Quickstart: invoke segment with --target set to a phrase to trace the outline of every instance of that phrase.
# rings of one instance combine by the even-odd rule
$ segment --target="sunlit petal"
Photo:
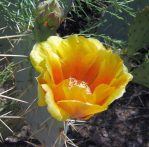
[[[47,108],[50,114],[56,119],[60,121],[67,120],[65,119],[69,118],[69,116],[67,112],[66,110],[66,112],[62,109],[59,107],[58,106],[55,102],[52,91],[48,86],[49,85],[43,84],[41,85],[44,90],[46,91],[45,100],[47,104]]]
[[[73,100],[63,100],[58,102],[58,106],[60,107],[67,112],[68,112],[71,117],[71,118],[75,118],[80,119],[85,117],[95,115],[93,114],[101,112],[107,109],[106,107],[98,106],[100,105],[95,105],[88,103],[84,103],[79,101]]]

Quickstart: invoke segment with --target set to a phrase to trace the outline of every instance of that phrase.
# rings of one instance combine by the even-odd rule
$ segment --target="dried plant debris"
[[[24,125],[26,126],[23,126],[19,132],[14,134],[15,135],[6,138],[5,141],[5,142],[0,143],[0,146],[7,147],[42,147],[41,143],[37,140],[33,138],[30,138],[31,132],[31,130],[29,126],[28,125]]]

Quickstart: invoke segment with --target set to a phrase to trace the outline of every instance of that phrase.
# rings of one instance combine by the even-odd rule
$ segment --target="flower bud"
[[[39,3],[39,4],[36,11],[35,26],[35,35],[38,41],[46,40],[49,35],[53,35],[56,34],[56,31],[60,25],[64,18],[64,12],[63,8],[62,8],[57,0],[46,0],[44,1]]]
[[[59,4],[58,1],[54,0],[46,0],[48,1],[41,2],[38,7],[37,10],[37,14],[36,21],[37,23],[46,27],[48,27],[52,29],[53,27],[53,29],[57,29],[61,23],[63,19],[64,15],[63,9],[62,8]]]

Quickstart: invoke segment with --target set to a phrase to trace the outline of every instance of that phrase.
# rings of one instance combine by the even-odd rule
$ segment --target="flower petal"
[[[70,38],[63,39],[59,48],[57,48],[57,54],[61,57],[62,63],[62,67],[65,80],[66,79],[70,77],[77,78],[75,79],[81,80],[83,80],[82,79],[90,67],[94,62],[98,53],[99,50],[105,50],[105,49],[101,43],[98,40],[94,39],[89,39],[82,36],[74,35],[72,35],[68,37]],[[50,38],[49,39],[50,41]]]
[[[51,75],[51,77],[52,77],[55,84],[56,84],[60,83],[63,79],[63,75],[62,70],[60,59],[57,55],[57,54],[51,52],[51,54],[49,54],[49,63],[47,65],[47,69]]]
[[[115,100],[119,98],[124,94],[126,85],[128,84],[128,82],[132,80],[132,75],[126,72],[126,70],[127,70],[125,66],[121,68],[125,68],[120,70],[122,71],[120,72],[118,72],[116,77],[113,79],[109,85],[102,84],[97,87],[96,88],[93,95],[96,97],[96,100],[98,104],[102,105],[107,106],[113,102]]]
[[[45,73],[41,73],[36,79],[38,83],[38,105],[41,106],[45,106],[46,105],[45,98],[45,92],[41,86],[42,84],[46,84],[51,85],[51,80],[49,75],[48,72],[43,72]]]
[[[44,55],[46,55],[44,49],[42,49],[40,44],[35,44],[33,48],[33,49],[30,54],[30,58],[31,62],[34,67],[38,72],[42,72],[44,68],[45,69],[46,68],[45,65],[45,58],[48,58]]]
[[[110,84],[110,86],[115,87],[115,90],[112,94],[111,92],[111,96],[107,98],[105,102],[104,101],[104,105],[108,105],[110,104],[115,100],[119,98],[124,94],[126,85],[128,84],[128,82],[132,80],[133,76],[131,74],[124,72],[124,74],[123,72],[121,76],[120,74],[118,78],[117,76],[117,80],[116,78],[114,79],[113,80]]]
[[[109,84],[112,80],[117,74],[119,72],[122,70],[123,63],[119,56],[116,54],[112,53],[112,51],[111,50],[107,50],[105,51],[101,51],[100,50],[99,55],[98,59],[99,57],[98,63],[99,61],[99,69],[98,74],[95,79],[91,84],[90,86],[92,91],[94,91],[95,88],[100,84]]]
[[[54,83],[56,84],[62,81],[63,80],[63,76],[61,64],[61,60],[59,56],[54,52],[55,50],[54,45],[46,42],[42,42],[42,43],[37,44],[34,46],[32,51],[30,55],[30,58],[33,65],[36,69],[38,71],[41,73],[44,69],[45,72],[47,69],[50,74],[51,78],[52,78]]]
[[[46,91],[45,100],[47,104],[48,112],[56,119],[60,121],[67,120],[65,119],[69,118],[68,112],[67,114],[65,111],[58,107],[58,106],[55,102],[52,91],[51,90],[48,86],[49,85],[43,84],[41,85],[44,90]]]
[[[59,84],[54,86],[52,90],[53,90],[54,97],[56,102],[63,100],[77,100],[83,102],[88,102],[93,103],[96,101],[92,101],[95,99],[92,99],[92,95],[91,95],[89,87],[83,82],[78,83],[80,82],[74,79],[70,78],[65,80]]]
[[[53,36],[48,38],[48,40],[44,42],[36,44],[33,48],[33,49],[30,55],[31,61],[37,71],[42,72],[42,70],[48,70],[55,83],[56,85],[64,79],[62,78],[66,78],[73,77],[79,80],[82,80],[86,74],[86,73],[95,61],[96,58],[99,50],[105,50],[104,46],[97,40],[96,39],[86,38],[82,36],[75,35],[71,35],[69,38],[63,39],[57,36]]]
[[[121,97],[122,97],[125,91],[125,87],[120,87],[120,88],[115,90],[111,95],[112,96],[110,96],[104,101],[103,106],[107,106],[111,104],[112,102]]]
[[[113,87],[109,87],[111,86],[104,84],[102,84],[98,86],[95,90],[93,94],[94,98],[95,96],[96,102],[97,104],[102,105],[104,104],[107,99],[111,96],[111,93],[112,95],[115,90],[115,88]]]
[[[125,87],[128,83],[128,82],[132,80],[133,76],[125,71],[126,67],[124,65],[124,68],[122,72],[120,73],[111,81],[110,86],[114,86],[114,87],[118,88],[122,86]]]
[[[45,97],[45,92],[41,86],[42,85],[38,84],[38,106],[46,106]]]
[[[68,112],[71,117],[71,118],[82,119],[88,116],[90,116],[90,117],[96,113],[104,111],[108,108],[107,107],[103,107],[101,106],[88,103],[84,103],[76,100],[63,100],[58,102],[57,101],[58,106],[62,108],[64,111]]]

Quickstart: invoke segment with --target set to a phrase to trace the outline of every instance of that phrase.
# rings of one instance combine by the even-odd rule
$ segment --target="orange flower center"
[[[76,79],[71,77],[70,79],[69,77],[69,86],[68,84],[69,89],[73,89],[71,88],[76,87],[80,88],[85,89],[87,95],[88,94],[92,94],[91,90],[87,83],[83,81],[80,81]]]

